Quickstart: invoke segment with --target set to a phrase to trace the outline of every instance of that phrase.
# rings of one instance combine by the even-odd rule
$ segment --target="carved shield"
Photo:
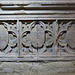
[[[2,50],[7,46],[8,42],[8,33],[6,29],[5,29],[3,25],[0,25],[0,50]]]
[[[67,33],[67,43],[70,47],[74,49],[75,47],[75,25],[73,24],[69,29]]]
[[[38,25],[37,24],[35,31],[31,31],[31,40],[32,44],[35,48],[39,47],[38,48],[42,47],[42,46],[44,43],[44,32],[43,28],[42,28]]]

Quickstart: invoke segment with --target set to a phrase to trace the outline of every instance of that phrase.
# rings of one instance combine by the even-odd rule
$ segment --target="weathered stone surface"
[[[21,62],[23,63],[19,62],[21,63],[13,62],[2,62],[4,63],[0,63],[0,75],[64,75],[62,74],[67,75],[74,75],[75,73],[75,63],[73,62]]]

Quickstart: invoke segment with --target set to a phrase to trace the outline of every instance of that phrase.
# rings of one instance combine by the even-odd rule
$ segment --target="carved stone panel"
[[[53,60],[75,60],[75,1],[73,0],[70,1],[70,0],[35,0],[0,0],[0,61],[36,61]]]
[[[75,37],[74,39],[75,34],[74,36],[75,30],[75,22],[73,21],[60,21],[58,22],[59,26],[58,24],[59,28],[59,30],[58,34],[57,41],[59,45],[58,46],[60,53],[63,57],[64,55],[70,56],[74,56],[75,52],[74,47],[75,47],[74,42],[75,44]],[[63,53],[64,53],[64,54],[63,55]],[[70,55],[68,55],[68,54],[69,54]]]
[[[17,44],[17,27],[16,22],[10,21],[11,22],[5,21],[6,22],[2,21],[1,20],[0,27],[0,54],[1,52],[0,57],[4,56],[2,57],[13,57],[11,56],[16,57],[14,56],[18,57],[18,53]]]
[[[28,60],[34,61],[34,60],[38,61],[36,60],[51,60],[52,56],[54,60],[58,57],[64,56],[64,57],[68,56],[69,58],[69,56],[74,57],[75,55],[75,40],[74,36],[75,30],[75,22],[73,21],[65,21],[57,20],[41,21],[30,21],[22,20],[24,21],[20,20],[21,21],[17,20],[18,21],[1,21],[0,24],[0,36],[1,34],[0,39],[0,57],[17,57],[16,61],[17,59],[19,62],[19,60],[23,61]]]
[[[30,21],[32,22],[26,21],[28,22],[21,22],[22,29],[21,33],[22,32],[21,36],[22,35],[21,41],[22,39],[21,44],[22,42],[22,49],[25,53],[27,50],[27,48],[29,52],[33,54],[37,54],[35,55],[40,54],[41,54],[47,51],[47,46],[48,48],[52,46],[53,42],[53,37],[52,39],[53,35],[53,26],[52,26],[54,22],[54,21],[51,22],[51,26],[50,23],[48,21],[42,22],[44,21]]]

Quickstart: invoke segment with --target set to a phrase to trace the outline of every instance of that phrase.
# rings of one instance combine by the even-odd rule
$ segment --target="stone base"
[[[75,75],[75,62],[18,62],[20,63],[14,62],[1,62],[0,65],[0,75]]]

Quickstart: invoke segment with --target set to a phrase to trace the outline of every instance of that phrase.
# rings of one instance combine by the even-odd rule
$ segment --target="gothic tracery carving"
[[[11,53],[15,53],[18,55],[16,56],[28,55],[32,54],[33,56],[33,54],[37,55],[38,53],[38,56],[43,54],[48,53],[48,55],[50,55],[49,53],[51,53],[51,55],[58,55],[58,53],[60,53],[59,55],[61,56],[61,53],[63,56],[62,52],[63,53],[75,54],[75,37],[74,39],[75,35],[74,36],[75,32],[75,22],[73,21],[59,21],[55,20],[57,21],[17,21],[13,22],[15,21],[9,21],[11,22],[6,21],[4,22],[3,20],[0,24],[0,36],[1,34],[0,39],[0,53],[4,53],[5,55],[10,53],[13,54]],[[27,54],[28,53],[30,54]]]
[[[44,53],[42,52],[46,51],[46,47],[52,45],[53,43],[53,38],[52,40],[53,34],[52,30],[49,29],[50,28],[49,25],[50,24],[45,24],[45,23],[41,21],[35,22],[37,21],[34,21],[29,24],[27,24],[27,29],[22,32],[22,37],[24,37],[22,41],[23,45],[28,46],[30,51],[34,53],[37,52]],[[50,37],[49,39],[46,35],[48,32],[48,36]],[[52,29],[53,28],[51,28],[51,29]],[[48,39],[47,40],[47,38],[48,38]],[[48,27],[49,27],[49,28],[48,28]]]

